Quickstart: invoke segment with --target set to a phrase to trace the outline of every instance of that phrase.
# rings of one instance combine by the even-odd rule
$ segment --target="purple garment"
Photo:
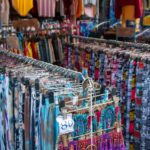
[[[101,140],[99,150],[113,150],[112,147],[112,140],[110,135],[108,134],[103,134],[101,138]]]
[[[70,142],[69,143],[69,149],[67,150],[70,150],[73,146],[74,149],[72,150],[78,150],[77,146],[78,148],[78,142],[76,141],[72,141]]]

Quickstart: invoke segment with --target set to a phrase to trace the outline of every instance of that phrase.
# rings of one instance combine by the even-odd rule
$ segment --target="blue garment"
[[[53,150],[54,148],[54,139],[53,141],[54,133],[54,104],[50,104],[49,98],[45,97],[44,100],[44,104],[43,102],[40,112],[41,110],[40,116],[41,114],[41,137],[42,135],[41,142],[41,146],[42,150]]]
[[[109,13],[109,18],[111,25],[115,23],[117,21],[115,17],[115,0],[110,0],[110,4]]]
[[[18,38],[20,49],[22,52],[23,54],[23,47],[24,35],[22,32],[19,32],[17,36]]]

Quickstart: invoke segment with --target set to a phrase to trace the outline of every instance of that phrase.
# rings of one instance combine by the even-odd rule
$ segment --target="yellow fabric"
[[[33,0],[12,0],[12,4],[16,11],[22,16],[26,16],[28,13],[33,7]]]
[[[132,111],[130,113],[130,121],[134,121],[134,117],[135,113],[136,112]]]
[[[135,150],[134,147],[134,145],[132,144],[130,144],[130,150]]]
[[[98,68],[99,68],[100,64],[99,60],[97,60],[96,63],[95,67]]]
[[[132,80],[132,87],[135,87],[136,85],[136,78],[135,76]]]
[[[27,46],[28,50],[27,56],[33,58],[32,48],[31,47],[31,43],[29,42]]]
[[[124,72],[123,77],[124,80],[126,80],[127,76],[127,72]]]

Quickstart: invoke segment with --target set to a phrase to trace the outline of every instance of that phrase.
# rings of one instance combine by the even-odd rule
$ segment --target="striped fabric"
[[[38,12],[39,16],[44,17],[55,17],[55,12],[56,4],[56,0],[37,0],[38,4]]]

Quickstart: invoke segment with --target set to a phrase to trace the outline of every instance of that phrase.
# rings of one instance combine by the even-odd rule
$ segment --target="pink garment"
[[[96,68],[95,71],[95,80],[97,81],[99,78],[99,69]]]
[[[56,0],[37,0],[38,4],[37,2],[38,6],[38,12],[39,16],[46,17],[55,17],[56,2]]]

